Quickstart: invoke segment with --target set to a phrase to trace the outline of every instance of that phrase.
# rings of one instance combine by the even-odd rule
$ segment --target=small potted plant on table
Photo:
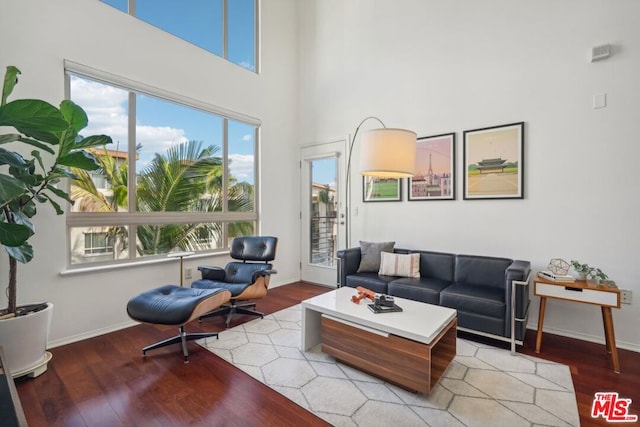
[[[571,268],[570,273],[579,280],[592,280],[599,284],[602,284],[610,286],[615,286],[615,281],[608,279],[608,277],[600,268],[592,267],[587,264],[581,263],[573,259],[570,263]]]

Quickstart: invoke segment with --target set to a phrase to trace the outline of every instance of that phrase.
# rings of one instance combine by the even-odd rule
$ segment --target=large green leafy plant
[[[18,81],[19,70],[13,66],[8,66],[5,74],[0,103],[0,128],[5,126],[8,133],[0,132],[0,242],[9,256],[8,313],[15,313],[17,298],[17,262],[27,263],[33,259],[34,251],[28,240],[36,233],[32,218],[36,215],[38,203],[50,203],[58,215],[64,213],[59,203],[60,199],[74,204],[68,193],[55,185],[65,178],[76,178],[69,168],[84,170],[97,170],[100,166],[93,154],[87,149],[111,143],[111,138],[104,135],[83,137],[78,133],[88,125],[87,115],[82,108],[70,101],[64,99],[58,108],[42,100],[33,99],[7,100]],[[10,143],[10,148],[21,148],[20,153],[3,147]],[[33,147],[28,158],[24,153],[28,148]]]

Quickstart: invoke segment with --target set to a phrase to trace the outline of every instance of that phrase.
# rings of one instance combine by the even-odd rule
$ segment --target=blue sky
[[[222,118],[187,107],[142,95],[137,97],[137,140],[143,147],[138,165],[143,166],[155,152],[163,153],[170,145],[188,140],[203,141],[205,146],[214,145],[222,148]],[[222,39],[222,0],[136,0],[136,14],[138,18],[220,56],[223,52]],[[105,133],[113,137],[114,141],[120,141],[119,146],[110,148],[123,150],[127,136],[126,127],[127,101],[126,92],[83,79],[72,79],[72,98],[89,113],[90,125],[86,132]],[[230,60],[250,70],[255,70],[254,52],[255,40],[253,27],[254,0],[230,0],[228,4],[228,56]],[[229,154],[231,161],[231,173],[240,181],[254,183],[253,169],[254,149],[254,127],[229,120]],[[101,0],[106,3],[126,13],[128,5],[128,0]]]
[[[140,94],[137,99],[136,143],[141,144],[142,148],[137,166],[139,170],[149,162],[155,153],[163,153],[173,145],[191,140],[202,141],[205,146],[214,145],[222,149],[222,134],[223,118],[181,105]],[[71,82],[71,99],[83,107],[89,117],[89,125],[83,132],[87,134],[105,134],[111,136],[114,142],[110,149],[125,151],[128,141],[128,92],[122,89],[72,75]],[[231,174],[240,181],[254,183],[254,158],[255,126],[228,119],[228,143]],[[223,155],[220,150],[216,155]]]
[[[223,54],[222,13],[222,0],[136,0],[136,17],[220,56]],[[229,0],[227,4],[228,26],[228,60],[255,72],[255,40],[253,22],[255,18],[254,7],[254,0]],[[128,9],[128,0],[101,0],[104,2],[126,13]]]
[[[330,158],[326,158],[314,159],[312,162],[313,167],[311,173],[312,182],[319,184],[326,185],[328,184],[331,188],[336,188],[336,183],[337,179],[336,174],[336,166],[337,162],[335,156]]]

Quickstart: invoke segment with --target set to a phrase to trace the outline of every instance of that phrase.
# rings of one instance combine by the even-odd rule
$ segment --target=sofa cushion
[[[380,267],[381,252],[393,252],[395,242],[370,242],[360,241],[361,257],[360,263],[357,273],[366,272],[378,272]]]
[[[438,279],[426,278],[400,278],[389,283],[388,288],[388,293],[390,295],[426,303],[438,305],[440,300],[440,292],[445,288],[451,284],[451,282]]]
[[[462,255],[457,255],[455,261],[455,276],[454,281],[455,283],[486,286],[502,289],[504,292],[505,282],[505,272],[512,262],[510,259],[484,256]]]
[[[421,277],[438,279],[450,282],[454,282],[454,274],[455,254],[449,253],[426,251],[412,251],[412,253],[420,253],[420,275]]]
[[[417,278],[415,277],[420,277],[420,254],[400,254],[385,252],[381,252],[381,257],[379,273],[381,275],[408,277]]]
[[[491,317],[500,318],[504,318],[506,314],[505,297],[505,290],[494,287],[472,285],[455,283],[450,286],[442,290],[440,294],[440,305],[456,309],[460,311],[468,312]]]
[[[381,293],[386,294],[388,290],[387,284],[399,277],[378,275],[378,272],[373,273],[369,272],[367,273],[359,273],[348,275],[346,278],[346,285],[355,288],[359,286],[369,289],[377,293]]]

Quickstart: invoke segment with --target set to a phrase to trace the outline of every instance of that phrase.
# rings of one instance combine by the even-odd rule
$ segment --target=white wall
[[[640,284],[636,267],[640,241],[639,212],[640,106],[640,28],[637,24],[640,3],[633,0],[569,0],[565,1],[461,0],[444,2],[431,0],[307,0],[299,4],[299,69],[300,145],[331,140],[351,134],[360,120],[369,115],[379,116],[388,126],[411,128],[421,136],[457,132],[457,197],[456,201],[406,202],[388,203],[362,203],[360,178],[353,174],[353,206],[360,214],[353,218],[352,240],[395,240],[399,247],[502,256],[530,260],[536,270],[543,269],[551,258],[577,259],[602,268],[621,287],[634,291],[635,303],[613,311],[618,346],[640,351]],[[525,120],[525,200],[462,200],[462,131]],[[602,317],[597,307],[549,300],[545,330],[603,343]],[[601,62],[589,63],[590,47],[605,43],[613,45],[613,56]],[[607,108],[592,109],[592,95],[606,92]],[[537,325],[538,298],[533,298],[529,326]]]
[[[56,104],[64,97],[63,63],[65,59],[261,119],[263,123],[261,130],[261,233],[280,237],[275,265],[279,274],[273,277],[273,285],[298,281],[299,238],[297,184],[298,174],[294,119],[296,115],[296,41],[295,0],[267,0],[262,6],[262,75],[257,75],[219,58],[96,0],[59,0],[54,4],[47,0],[23,0],[18,2],[3,2],[0,17],[0,67],[3,75],[6,65],[15,65],[22,70],[21,81],[12,98],[39,97]],[[50,301],[55,307],[50,343],[54,346],[130,324],[125,309],[128,299],[142,291],[165,283],[178,282],[179,273],[177,261],[79,275],[61,276],[66,267],[64,216],[56,216],[48,206],[42,206],[35,222],[37,233],[32,240],[36,255],[33,261],[19,270],[19,303]],[[227,257],[186,260],[184,265],[194,268],[199,264],[225,264]],[[0,261],[1,284],[6,287],[7,261],[3,256]],[[5,293],[0,291],[0,306],[6,306]]]

